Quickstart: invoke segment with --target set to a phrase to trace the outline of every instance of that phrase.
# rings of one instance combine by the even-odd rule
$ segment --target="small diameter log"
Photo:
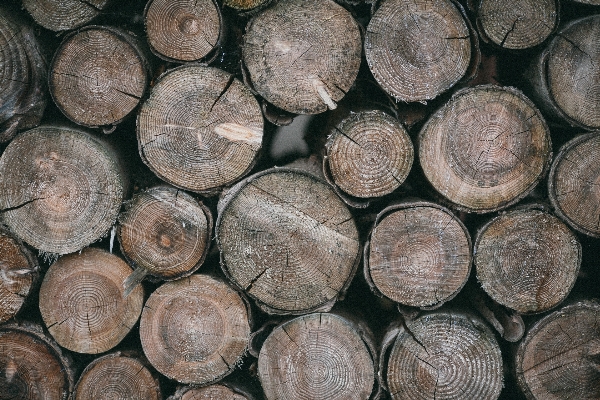
[[[167,400],[219,400],[223,399],[232,400],[254,400],[254,397],[246,393],[242,392],[236,388],[232,387],[228,384],[221,383],[219,384],[215,384],[201,388],[188,386],[178,389],[176,393],[168,398]]]
[[[164,280],[173,280],[189,275],[197,270],[203,262],[209,247],[212,228],[212,217],[210,211],[200,202],[181,190],[165,186],[157,186],[137,194],[127,205],[127,211],[119,216],[118,236],[122,252],[134,265],[136,269],[142,269],[145,273]]]
[[[118,352],[100,357],[89,364],[81,374],[74,391],[73,400],[107,400],[116,399],[139,400],[162,400],[162,396],[158,380],[154,377],[148,368],[138,359],[122,355]]]
[[[479,0],[476,8],[477,20],[477,26],[483,40],[487,41],[506,49],[519,50],[530,48],[540,44],[550,36],[558,26],[559,18],[559,0],[522,0],[507,2],[500,0]]]
[[[50,338],[44,335],[42,328],[36,325],[27,324],[22,326],[14,324],[5,324],[0,327],[0,399],[36,400],[40,399],[49,400],[69,400],[73,386],[73,374],[69,362],[63,355],[57,344]]]
[[[50,253],[65,254],[77,251],[102,237],[115,222],[127,187],[117,154],[103,142],[83,131],[49,126],[44,126],[22,133],[10,143],[0,158],[0,209],[4,223],[20,238],[37,249]]]
[[[255,299],[264,311],[277,314],[299,314],[317,310],[328,311],[350,283],[360,258],[360,246],[357,228],[350,212],[331,187],[319,178],[299,170],[278,168],[264,171],[251,176],[230,190],[218,205],[219,213],[216,226],[216,236],[222,257],[222,269],[232,282]]]
[[[49,87],[53,100],[61,111],[75,123],[89,127],[108,126],[118,124],[137,106],[146,89],[148,78],[148,64],[134,37],[118,29],[105,26],[88,26],[66,36],[54,55],[49,72]]]
[[[44,278],[40,289],[39,300],[40,311],[45,324],[51,334],[60,345],[72,351],[82,353],[97,354],[112,349],[127,335],[137,321],[142,310],[144,293],[141,285],[137,286],[128,297],[124,298],[123,282],[131,272],[131,268],[120,258],[103,250],[92,248],[88,248],[79,253],[62,257],[50,267]]]
[[[240,178],[251,169],[262,144],[263,130],[263,117],[258,103],[247,87],[228,73],[215,68],[197,65],[189,65],[172,69],[162,76],[153,88],[149,98],[142,106],[137,122],[137,131],[139,150],[142,159],[158,177],[178,187],[196,192],[214,192]]]
[[[9,141],[15,136],[18,130],[33,128],[39,124],[46,106],[46,64],[32,28],[25,24],[12,12],[0,7],[0,53],[1,57],[0,72],[0,143]]]
[[[565,299],[571,290],[577,278],[581,262],[581,244],[568,227],[557,218],[541,210],[533,208],[524,208],[511,211],[494,218],[480,229],[476,237],[474,247],[474,262],[479,282],[486,293],[498,303],[523,314],[543,312],[553,308]]]
[[[451,100],[430,118],[419,133],[418,142],[421,166],[426,178],[439,193],[452,202],[454,207],[462,211],[483,213],[500,210],[514,204],[531,192],[547,171],[552,156],[551,141],[548,128],[541,114],[529,99],[516,89],[484,85],[462,90],[456,93]]]
[[[22,306],[30,293],[34,288],[36,282],[39,276],[39,266],[36,258],[17,238],[4,227],[0,226],[0,324],[15,316]]]
[[[102,13],[102,10],[108,6],[112,0],[24,0],[22,2],[23,6],[31,15],[37,23],[47,29],[54,31],[63,31],[75,29],[86,24]]]
[[[271,4],[273,0],[223,0],[223,6],[229,7],[233,9],[237,12],[242,15],[249,15],[261,10]]]
[[[427,314],[411,321],[407,321],[398,333],[388,358],[386,377],[387,383],[392,399],[470,399],[493,400],[498,398],[503,385],[503,363],[500,348],[492,332],[484,322],[473,316],[459,312],[439,312]]]
[[[562,308],[548,315],[536,323],[521,342],[515,357],[515,367],[518,384],[529,399],[549,400],[570,399],[598,399],[600,392],[600,304],[596,301],[583,301]]]
[[[144,12],[147,36],[151,49],[156,55],[168,61],[193,61],[202,59],[215,49],[222,38],[223,24],[220,8],[214,0],[151,0],[147,4]]]
[[[386,208],[378,216],[370,236],[370,241],[365,248],[364,266],[365,276],[374,291],[404,305],[427,308],[434,308],[453,298],[463,288],[470,274],[472,257],[470,236],[465,226],[451,211],[434,203],[416,201],[406,202]]]
[[[369,67],[375,78],[384,90],[397,100],[408,102],[431,100],[447,90],[465,76],[471,63],[473,47],[477,47],[476,38],[471,33],[468,23],[463,15],[462,7],[450,0],[419,0],[408,3],[402,0],[385,0],[369,22],[365,37],[365,54]]]
[[[267,399],[301,399],[305,400],[364,399],[369,398],[374,388],[376,371],[374,361],[368,347],[355,324],[344,318],[334,314],[324,313],[316,313],[295,318],[274,329],[262,346],[258,361],[258,373]]]
[[[346,193],[354,197],[365,198],[379,197],[390,193],[399,187],[404,181],[408,175],[412,166],[414,155],[413,145],[405,129],[396,119],[381,111],[366,111],[352,114],[340,122],[331,132],[326,145],[327,156],[324,160],[324,170],[329,173],[335,184]]]
[[[240,362],[247,348],[251,330],[247,305],[239,293],[221,281],[205,275],[193,275],[179,280],[165,283],[153,292],[145,304],[140,323],[140,334],[143,350],[150,363],[162,374],[185,384],[205,385],[216,381],[231,373]]]
[[[255,17],[247,26],[242,51],[244,64],[248,71],[254,89],[269,102],[282,109],[297,114],[317,114],[337,107],[337,102],[342,99],[357,77],[361,57],[362,45],[360,30],[358,24],[347,10],[330,0],[287,0],[278,2]]]
[[[548,180],[548,196],[556,214],[573,228],[587,235],[594,237],[600,237],[600,132],[595,132],[574,138],[561,148],[552,165]]]

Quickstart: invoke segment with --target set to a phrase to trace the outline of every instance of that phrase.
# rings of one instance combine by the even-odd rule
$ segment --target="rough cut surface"
[[[76,28],[88,23],[94,18],[102,13],[103,9],[109,4],[111,0],[22,0],[23,5],[38,24],[52,31],[64,31]]]
[[[219,400],[223,399],[232,400],[248,400],[247,397],[233,390],[227,386],[222,384],[216,384],[200,388],[190,387],[186,387],[179,390],[172,396],[166,400]]]

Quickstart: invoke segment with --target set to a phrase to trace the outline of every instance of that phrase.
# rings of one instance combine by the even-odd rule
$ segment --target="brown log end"
[[[187,386],[180,389],[172,396],[166,400],[217,400],[221,399],[236,400],[251,400],[252,398],[244,395],[224,384],[215,384],[200,388]]]
[[[80,0],[22,0],[23,7],[26,8],[36,22],[45,28],[54,31],[64,31],[74,29],[86,24],[100,14],[109,4],[112,0],[88,0],[84,1]]]

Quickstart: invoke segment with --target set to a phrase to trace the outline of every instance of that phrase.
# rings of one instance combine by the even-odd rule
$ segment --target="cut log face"
[[[215,68],[196,65],[190,65],[169,70],[154,86],[149,98],[142,106],[137,123],[137,130],[139,149],[142,159],[157,176],[175,186],[195,192],[207,192],[214,191],[237,180],[250,170],[262,145],[263,129],[263,117],[258,103],[247,87],[230,74]]]
[[[77,251],[100,238],[114,224],[123,200],[126,187],[117,156],[108,146],[85,132],[71,129],[45,126],[22,133],[10,143],[0,158],[0,207],[4,221],[17,236],[39,250],[50,253],[65,254]]]
[[[330,0],[286,0],[275,4],[255,17],[247,26],[242,50],[244,63],[249,73],[252,84],[258,93],[275,106],[287,111],[298,114],[315,114],[336,108],[336,104],[350,88],[356,78],[360,64],[362,44],[359,26],[350,13],[341,6]]]
[[[365,37],[365,54],[370,69],[380,86],[395,99],[407,102],[422,101],[433,99],[459,81],[466,73],[470,65],[472,48],[470,30],[461,12],[451,0],[419,0],[408,3],[402,0],[385,0],[369,22]]]
[[[414,157],[414,150],[411,140],[403,126],[395,119],[381,111],[369,111],[352,114],[341,122],[331,133],[326,145],[328,167],[335,184],[345,192],[352,196],[363,198],[379,197],[390,193],[399,187],[404,181],[410,171]]]
[[[406,321],[407,329],[402,329],[398,335],[389,355],[386,378],[392,399],[469,399],[494,400],[498,398],[503,385],[503,364],[500,348],[491,330],[477,318],[457,312],[437,312],[431,314],[427,314],[413,321]]]
[[[600,305],[595,301],[583,301],[563,308],[548,315],[534,325],[521,342],[516,355],[515,366],[518,382],[528,399],[552,400],[567,399],[597,399],[600,392]]]
[[[514,204],[528,194],[544,176],[551,160],[551,143],[549,130],[541,114],[523,94],[515,89],[485,85],[458,91],[452,99],[429,119],[419,134],[419,156],[424,174],[435,189],[454,204],[457,209],[469,212],[483,213],[500,210]]]
[[[381,294],[401,304],[418,307],[432,307],[439,306],[456,295],[465,284],[470,274],[472,256],[470,237],[466,228],[449,210],[434,203],[422,202],[407,202],[384,210],[378,218],[371,235],[368,253],[366,253],[365,274]]]
[[[72,371],[57,345],[42,333],[41,327],[31,327],[26,328],[11,324],[0,326],[0,398],[5,399],[34,400],[40,399],[49,400],[69,400],[73,385]]]
[[[119,217],[118,237],[124,255],[135,264],[137,268],[145,268],[149,274],[162,279],[170,280],[189,275],[199,268],[209,247],[212,225],[212,218],[208,209],[192,197],[179,189],[163,186],[158,186],[137,194],[129,204],[126,212]]]
[[[158,56],[168,60],[181,61],[192,61],[199,60],[208,55],[218,44],[221,34],[222,24],[220,11],[217,4],[212,0],[152,0],[147,3],[145,11],[145,19],[148,41],[151,47]]]
[[[134,358],[123,356],[119,353],[115,353],[98,358],[88,365],[82,373],[76,386],[73,397],[74,400],[103,400],[118,399],[141,400],[160,400],[162,397],[158,381],[153,376],[149,370],[138,360]]]
[[[553,308],[565,299],[571,290],[577,278],[581,262],[581,245],[576,237],[565,224],[555,217],[543,211],[534,209],[518,209],[496,217],[481,229],[476,238],[474,248],[474,261],[477,273],[477,277],[483,288],[496,302],[521,313],[539,313]]]
[[[232,8],[238,12],[242,14],[250,13],[263,8],[270,4],[273,0],[223,0],[223,5]]]
[[[36,258],[23,244],[4,228],[0,226],[0,324],[15,316],[22,306],[33,287],[38,275],[38,264]]]
[[[49,86],[52,97],[60,110],[75,123],[90,127],[113,125],[122,121],[138,104],[145,91],[147,84],[147,62],[137,46],[133,37],[115,28],[96,26],[89,26],[76,32],[67,35],[54,55],[49,73]]]
[[[477,10],[477,21],[482,37],[503,48],[518,50],[530,48],[542,43],[556,28],[558,24],[558,0],[522,0],[507,2],[500,0],[480,0]]]
[[[201,388],[187,387],[179,391],[173,396],[168,398],[168,400],[218,400],[222,399],[235,400],[247,400],[249,398],[236,392],[227,386],[220,384],[216,384]]]
[[[39,124],[46,106],[46,64],[32,28],[22,23],[16,15],[0,7],[0,142],[5,142],[10,140],[16,135],[17,131],[34,127]]]
[[[246,351],[250,334],[249,318],[245,302],[237,292],[224,283],[208,276],[192,275],[186,278],[164,284],[151,294],[144,308],[140,323],[140,334],[143,350],[150,363],[162,374],[181,383],[203,385],[219,380],[233,371]]]
[[[64,31],[74,29],[86,24],[100,14],[105,7],[109,4],[111,0],[22,0],[23,6],[29,12],[36,22],[45,28],[54,31]]]
[[[334,314],[318,313],[302,316],[287,322],[273,330],[262,346],[258,362],[258,373],[267,399],[302,399],[308,400],[365,399],[369,398],[373,389],[375,379],[374,364],[368,349],[355,326],[345,319]]]
[[[330,309],[337,298],[350,282],[360,258],[360,247],[357,229],[349,210],[328,184],[312,175],[296,170],[279,168],[265,171],[250,177],[231,190],[220,204],[216,230],[217,241],[222,253],[222,268],[233,283],[258,301],[260,306],[267,312],[281,314],[300,314],[323,307]]]
[[[40,289],[40,312],[49,332],[60,345],[72,351],[81,353],[96,354],[112,349],[127,335],[139,318],[142,308],[144,295],[142,286],[138,285],[125,299],[124,295],[123,282],[132,271],[125,261],[103,250],[88,248],[78,254],[64,256],[51,266],[45,276]]]
[[[589,236],[600,237],[600,135],[598,131],[589,134],[580,136],[572,140],[563,146],[554,161],[549,175],[549,198],[558,216],[567,222],[573,228]]]

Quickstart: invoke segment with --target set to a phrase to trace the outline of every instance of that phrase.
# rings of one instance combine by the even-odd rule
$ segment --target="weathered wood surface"
[[[105,8],[109,5],[112,0],[87,0],[83,1],[79,0],[22,0],[23,7],[28,11],[37,23],[47,29],[58,32],[72,30],[88,23],[101,14]]]

